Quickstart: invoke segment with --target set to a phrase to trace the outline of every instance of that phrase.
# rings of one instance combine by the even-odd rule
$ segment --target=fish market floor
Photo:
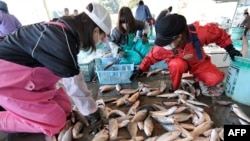
[[[214,122],[213,127],[224,127],[222,126],[226,124],[233,125],[240,125],[238,118],[231,110],[231,106],[223,106],[216,103],[216,100],[219,100],[230,101],[240,106],[240,107],[246,114],[246,115],[250,116],[250,106],[244,105],[232,100],[228,97],[226,95],[222,95],[218,97],[207,97],[205,96],[201,95],[197,97],[198,101],[202,102],[208,105],[209,105],[209,108],[205,107],[204,109],[210,116],[213,122]],[[0,132],[0,141],[45,141],[44,136],[43,134],[18,133],[13,133],[9,134],[2,132]],[[125,88],[133,88],[133,89],[138,87],[138,83],[139,81],[150,85],[153,87],[159,87],[159,84],[160,80],[165,80],[166,83],[169,84],[169,75],[164,75],[160,73],[153,76],[148,77],[143,77],[139,78],[135,81],[130,84],[123,84],[120,86],[124,89]],[[103,93],[99,93],[99,87],[101,86],[98,82],[94,83],[93,82],[89,82],[88,84],[87,82],[88,88],[94,93],[93,98],[96,99],[101,99],[99,98],[107,99],[115,97],[121,97],[121,95],[117,93],[116,89],[109,92]],[[140,101],[140,105],[151,104],[155,102],[167,101],[171,99],[161,98],[142,96],[138,97]],[[153,131],[153,136],[158,135],[159,135],[165,132],[163,128],[160,126],[156,125],[154,130]],[[130,137],[128,132],[125,127],[125,129],[119,129],[118,137],[120,135],[130,138],[128,137]],[[129,109],[129,106],[121,106],[120,105],[119,110],[126,111]],[[113,109],[117,107],[113,104],[111,104],[106,104]],[[144,136],[146,135],[142,131],[138,131],[138,135],[140,135]],[[220,68],[220,69],[226,73],[227,72],[227,68]],[[82,140],[86,141],[86,139],[79,139],[79,141]]]

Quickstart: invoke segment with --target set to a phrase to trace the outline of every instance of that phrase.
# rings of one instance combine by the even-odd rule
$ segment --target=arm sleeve
[[[79,110],[83,115],[88,115],[96,111],[97,110],[97,106],[93,98],[92,97],[92,93],[89,91],[85,82],[83,79],[83,77],[82,73],[79,73],[79,74],[72,77],[67,78],[63,78],[60,80],[60,84],[61,83],[64,85],[66,92],[70,97]]]
[[[173,54],[172,50],[167,50],[162,47],[156,46],[154,46],[147,55],[142,61],[139,67],[142,71],[149,71],[147,70],[151,67],[150,66],[157,62],[162,61],[160,60],[164,60],[168,61],[169,59],[169,58],[173,57],[174,54]]]
[[[205,44],[214,43],[215,43],[219,46],[223,48],[225,48],[230,44],[232,44],[232,41],[229,34],[223,29],[218,27],[216,24],[211,23],[204,26],[206,27],[204,28],[206,33],[201,35],[201,39],[205,39]]]
[[[120,43],[120,41],[121,35],[118,30],[116,26],[108,36],[108,40],[111,42],[116,43],[118,46]]]

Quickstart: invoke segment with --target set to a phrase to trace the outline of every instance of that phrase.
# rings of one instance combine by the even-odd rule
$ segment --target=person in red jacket
[[[210,23],[203,26],[198,22],[195,22],[189,25],[187,25],[185,17],[181,15],[177,14],[171,14],[163,17],[157,21],[158,25],[157,25],[155,45],[143,60],[139,66],[139,69],[134,71],[130,78],[132,81],[143,73],[141,72],[147,71],[151,65],[161,60],[165,60],[168,65],[170,73],[170,78],[172,82],[168,91],[172,92],[178,89],[181,83],[182,74],[188,72],[194,75],[196,82],[196,84],[200,84],[202,92],[202,94],[210,96],[212,91],[216,96],[221,94],[225,91],[220,87],[224,77],[224,73],[219,70],[213,63],[212,65],[211,58],[204,51],[203,46],[210,43],[215,43],[226,50],[233,61],[235,56],[242,56],[241,53],[234,48],[229,34],[226,33],[223,29],[219,28],[216,24]]]

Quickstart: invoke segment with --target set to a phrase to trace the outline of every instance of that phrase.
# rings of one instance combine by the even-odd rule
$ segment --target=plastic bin
[[[166,69],[167,71],[168,67],[165,61],[163,60],[161,61],[160,61],[150,66],[150,70],[162,69]]]
[[[236,61],[231,61],[231,63],[228,69],[226,81],[226,88],[225,92],[227,96],[240,103],[250,106],[250,99],[249,101],[250,93],[249,83],[250,77],[250,59],[246,58],[238,57],[236,55],[235,60]]]
[[[132,75],[134,68],[134,64],[117,64],[112,66],[106,70],[104,70],[105,65],[96,65],[96,71],[98,78],[100,84],[122,84],[131,83],[130,79],[128,78]]]
[[[242,36],[244,32],[244,28],[242,27],[232,27],[231,30],[231,39],[233,40],[237,40],[241,39]]]
[[[94,60],[88,63],[82,64],[78,64],[79,68],[80,66],[80,71],[82,72],[84,76],[84,80],[87,82],[90,82],[92,79],[94,75],[95,71],[95,66],[94,68],[95,64]]]
[[[106,65],[110,63],[115,62],[115,64],[118,64],[119,62],[118,58],[119,60],[119,58],[112,57],[110,58],[100,58],[101,60],[102,65]]]

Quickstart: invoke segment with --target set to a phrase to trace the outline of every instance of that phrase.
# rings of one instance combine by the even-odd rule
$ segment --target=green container
[[[250,59],[236,56],[235,59],[235,61],[231,61],[231,63],[228,69],[226,81],[226,87],[225,91],[227,96],[240,103],[250,106],[250,99],[249,101],[250,93],[250,86],[249,82],[250,78]]]

